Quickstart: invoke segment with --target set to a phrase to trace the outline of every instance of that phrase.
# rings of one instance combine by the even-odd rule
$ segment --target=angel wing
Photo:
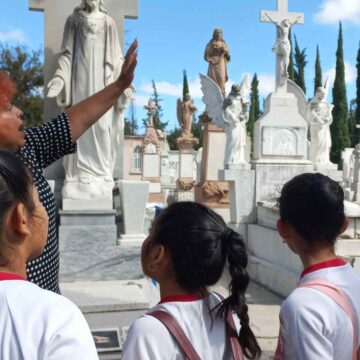
[[[184,126],[182,124],[183,121],[182,116],[182,102],[180,98],[177,101],[177,116],[180,127]]]
[[[243,101],[247,101],[245,100],[248,99],[250,92],[250,78],[249,74],[246,74],[243,79],[240,86],[240,94]]]
[[[330,88],[330,81],[329,76],[328,76],[325,81],[324,87],[325,91],[325,100],[327,99]]]
[[[199,74],[200,77],[201,87],[203,94],[204,95],[202,99],[206,106],[205,111],[208,112],[209,116],[212,120],[215,125],[220,128],[225,128],[225,121],[223,113],[223,106],[224,98],[221,90],[219,86],[212,79],[205,75]]]

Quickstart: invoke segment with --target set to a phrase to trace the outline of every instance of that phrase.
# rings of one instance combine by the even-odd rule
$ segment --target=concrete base
[[[195,195],[194,190],[189,191],[185,191],[177,190],[176,195],[177,202],[190,201],[195,201]]]
[[[124,248],[139,247],[139,249],[142,245],[147,236],[148,235],[142,234],[132,234],[130,235],[126,234],[122,234],[118,240],[117,242],[119,247]]]
[[[120,192],[123,221],[123,233],[119,240],[119,245],[124,246],[140,246],[146,237],[144,233],[144,226],[146,209],[146,205],[148,200],[149,188],[150,182],[120,180],[118,184]]]
[[[96,211],[97,210],[109,210],[113,209],[113,201],[112,196],[111,198],[105,199],[97,199],[96,201],[90,200],[78,200],[64,199],[63,197],[62,204],[62,209],[65,211],[80,211],[85,210],[87,211],[92,210]]]
[[[219,170],[219,179],[223,181],[229,181],[229,187],[230,213],[231,222],[236,224],[241,223],[251,223],[255,221],[255,171],[248,169],[235,168],[231,169]]]
[[[117,232],[117,228],[115,224],[115,211],[109,211],[87,212],[63,211],[59,211],[60,218],[59,235],[60,257],[60,279],[63,281],[71,281],[78,273],[82,274],[86,277],[88,272],[91,273],[98,264],[101,258],[105,257],[110,258],[116,256]],[[78,249],[82,249],[81,253]]]
[[[277,198],[280,194],[283,185],[297,175],[304,173],[313,172],[313,165],[308,161],[286,161],[282,162],[277,160],[276,162],[264,161],[255,161],[252,163],[252,167],[256,172],[256,202],[264,200]]]

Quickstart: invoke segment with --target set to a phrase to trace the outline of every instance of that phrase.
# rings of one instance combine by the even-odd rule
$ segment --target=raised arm
[[[71,130],[72,140],[74,142],[105,113],[114,105],[123,93],[131,84],[134,78],[134,73],[137,63],[137,49],[138,43],[136,39],[130,47],[125,57],[125,60],[119,78],[113,83],[109,85],[102,90],[73,106],[66,111],[69,118]]]

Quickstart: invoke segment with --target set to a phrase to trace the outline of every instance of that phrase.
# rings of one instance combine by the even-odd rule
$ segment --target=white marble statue
[[[290,30],[292,25],[296,24],[300,19],[300,17],[296,18],[293,22],[288,19],[283,19],[279,24],[276,20],[272,19],[269,13],[265,13],[265,15],[269,21],[274,23],[277,28],[277,35],[276,42],[271,50],[280,57],[281,61],[280,66],[281,66],[280,73],[284,82],[288,75],[288,69],[290,62],[291,49],[291,45],[289,37]]]
[[[334,105],[327,103],[327,98],[329,87],[329,81],[327,79],[324,87],[317,88],[314,98],[308,103],[308,119],[310,127],[311,144],[310,147],[310,160],[317,165],[333,164],[330,161],[330,152],[332,144],[330,129],[330,126],[333,121],[332,110]]]
[[[224,162],[225,168],[229,168],[229,166],[243,164],[247,164],[245,156],[245,151],[247,139],[246,125],[249,119],[248,114],[248,109],[249,103],[247,100],[249,89],[249,77],[246,75],[240,85],[233,85],[227,98],[224,98],[220,88],[212,79],[207,76],[200,74],[202,89],[204,95],[203,100],[206,105],[206,110],[213,122],[217,127],[225,129],[227,141],[226,140],[225,158]]]
[[[115,22],[108,14],[103,4],[104,0],[82,0],[82,2],[67,19],[64,30],[62,46],[55,75],[48,85],[48,97],[56,97],[58,105],[62,108],[66,108],[92,95],[117,79],[120,73],[124,59]],[[124,111],[129,101],[134,95],[134,89],[129,87],[115,105],[77,141],[78,150],[76,154],[68,156],[64,162],[66,176],[63,191],[63,198],[74,200],[88,200],[112,198],[113,183],[113,176],[116,154],[120,152],[120,134],[124,124]]]

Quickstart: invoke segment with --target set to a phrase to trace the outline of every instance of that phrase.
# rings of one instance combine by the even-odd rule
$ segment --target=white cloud
[[[0,32],[0,40],[1,42],[12,41],[16,41],[20,43],[25,43],[26,41],[25,35],[22,29],[15,29],[7,32]]]
[[[259,88],[259,94],[264,97],[265,97],[272,92],[276,91],[275,90],[275,75],[271,74],[264,73],[262,74],[258,74]]]
[[[314,15],[315,20],[321,23],[328,24],[332,24],[337,23],[340,21],[348,21],[354,23],[360,23],[360,0],[324,0],[320,8],[319,12]]]
[[[141,107],[141,108],[148,104],[149,96],[139,95],[136,94],[135,98],[135,102],[134,103],[136,107]]]
[[[345,80],[346,84],[352,84],[356,80],[357,74],[357,70],[355,66],[348,61],[344,61],[345,67]],[[334,66],[333,68],[325,72],[324,77],[324,81],[328,76],[329,78],[331,88],[332,87],[335,80],[335,77],[336,71]]]
[[[160,95],[165,95],[177,97],[182,97],[183,85],[182,83],[170,83],[166,81],[156,82],[156,89]],[[198,76],[195,80],[189,82],[189,88],[192,98],[197,99],[202,99],[202,93],[201,89],[200,80]],[[152,95],[153,91],[152,83],[144,83],[140,86],[139,90],[147,94]]]

